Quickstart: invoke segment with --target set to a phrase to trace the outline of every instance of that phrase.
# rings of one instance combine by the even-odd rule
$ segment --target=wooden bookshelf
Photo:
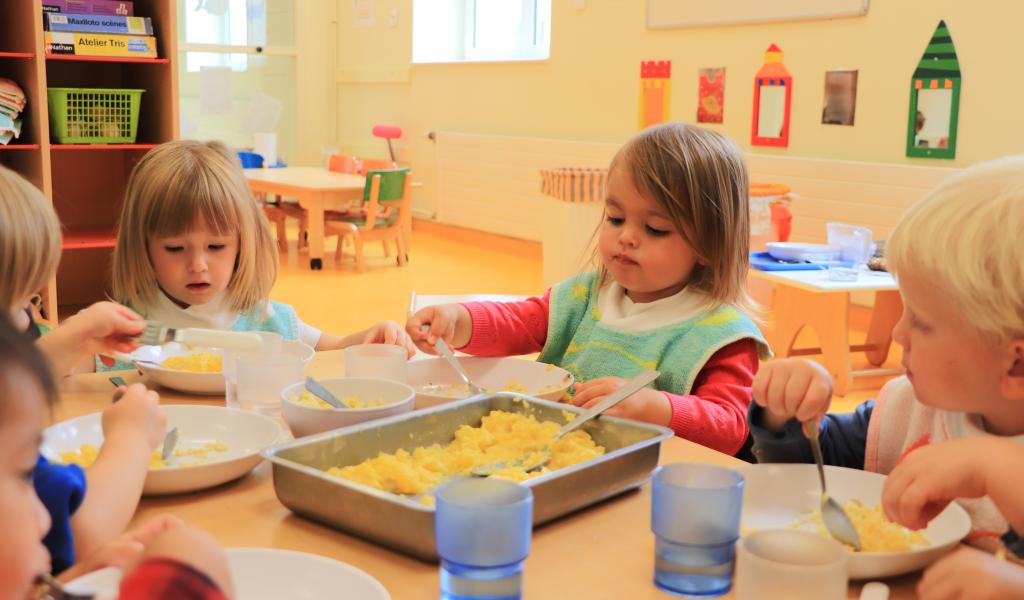
[[[57,275],[44,292],[44,309],[50,319],[65,311],[100,300],[109,295],[111,251],[126,184],[132,168],[150,148],[178,137],[178,105],[176,0],[135,0],[135,15],[151,17],[158,45],[158,59],[99,57],[48,56],[44,44],[41,0],[0,1],[0,76],[12,79],[23,88],[28,98],[21,137],[0,150],[0,163],[17,171],[42,190],[53,203],[64,227],[63,254]],[[59,144],[51,141],[46,89],[50,87],[111,88],[143,89],[136,143],[103,145]]]

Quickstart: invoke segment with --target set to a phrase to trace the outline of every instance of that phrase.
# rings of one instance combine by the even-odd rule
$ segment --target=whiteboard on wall
[[[843,17],[863,16],[868,12],[869,0],[647,0],[647,27],[655,29],[745,24],[767,22],[824,19]]]

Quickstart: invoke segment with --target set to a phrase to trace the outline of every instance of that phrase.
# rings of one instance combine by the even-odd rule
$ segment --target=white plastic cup
[[[407,371],[408,355],[404,347],[386,344],[360,344],[346,348],[344,354],[345,377],[385,379],[406,383],[408,379]]]
[[[734,590],[736,600],[789,600],[807,598],[818,600],[845,600],[847,596],[849,551],[836,541],[814,533],[792,529],[762,530],[742,538],[737,545]]]

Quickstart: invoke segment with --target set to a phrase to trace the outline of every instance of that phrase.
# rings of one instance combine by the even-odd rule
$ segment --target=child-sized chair
[[[362,215],[342,220],[329,220],[325,222],[325,235],[339,235],[335,257],[336,261],[341,259],[344,239],[351,236],[354,245],[356,267],[359,272],[364,271],[363,244],[367,241],[382,241],[386,258],[390,256],[388,242],[393,241],[396,247],[398,265],[404,266],[408,259],[408,245],[405,239],[404,226],[411,217],[411,177],[409,168],[369,171],[364,192],[364,210]]]
[[[265,193],[257,196],[262,205],[263,211],[269,221],[276,226],[278,244],[280,249],[287,250],[286,218],[298,219],[300,231],[299,246],[301,247],[305,239],[301,233],[307,229],[307,212],[296,203],[283,201],[280,196],[276,196],[274,201],[267,200]],[[264,158],[258,153],[246,151],[236,151],[243,168],[263,168],[265,164]]]

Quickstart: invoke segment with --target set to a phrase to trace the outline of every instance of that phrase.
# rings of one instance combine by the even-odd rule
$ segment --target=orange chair
[[[325,235],[339,235],[335,257],[336,261],[343,258],[343,241],[350,236],[354,246],[357,271],[364,272],[363,245],[366,241],[382,241],[385,256],[390,257],[388,242],[393,240],[397,253],[397,263],[403,267],[407,262],[408,246],[405,239],[404,230],[411,218],[411,177],[409,168],[368,171],[366,187],[364,191],[365,217],[325,221]]]

